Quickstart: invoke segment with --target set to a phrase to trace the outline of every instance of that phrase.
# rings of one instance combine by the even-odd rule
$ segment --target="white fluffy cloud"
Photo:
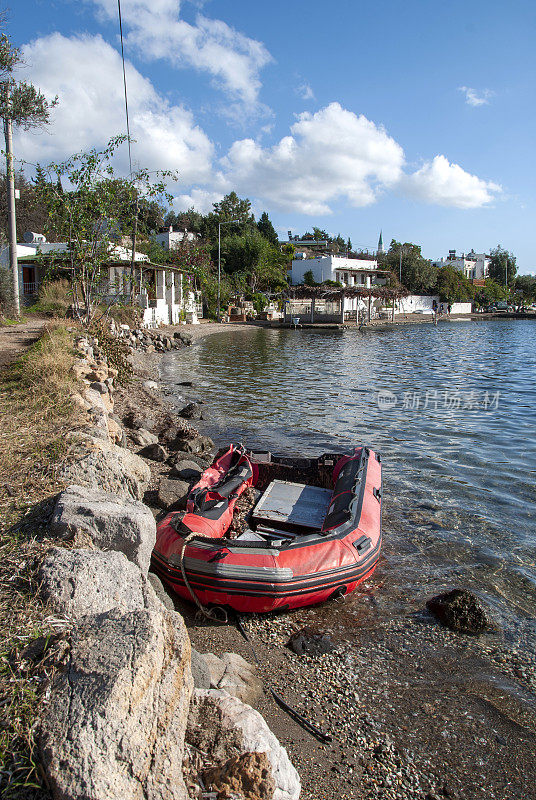
[[[404,177],[401,182],[401,188],[404,193],[415,199],[423,202],[465,209],[481,207],[490,203],[501,190],[500,186],[490,181],[483,180],[465,171],[459,165],[450,163],[444,155],[437,155],[431,162],[427,162],[418,170],[412,174]]]
[[[494,94],[494,92],[488,89],[483,89],[480,93],[476,90],[470,87],[463,86],[458,89],[465,94],[465,100],[467,104],[476,107],[488,104],[490,99]]]
[[[65,37],[57,33],[34,41],[24,47],[24,56],[32,82],[49,98],[58,95],[59,103],[51,115],[51,124],[41,133],[20,131],[17,135],[17,156],[31,163],[62,159],[76,151],[104,145],[110,137],[126,132],[122,68],[120,54],[99,36]],[[167,169],[178,171],[181,185],[209,180],[212,173],[213,145],[207,136],[194,122],[191,112],[179,106],[170,105],[134,67],[127,63],[126,68],[130,102],[129,111],[131,126],[133,162],[152,169]],[[127,172],[127,149],[125,145],[118,165]]]
[[[261,85],[259,72],[273,59],[263,44],[242,34],[222,21],[208,18],[199,13],[193,25],[180,18],[181,10],[181,0],[122,0],[122,22],[128,33],[127,40],[129,47],[135,47],[140,56],[149,59],[164,59],[175,66],[188,66],[209,73],[216,83],[235,98],[247,104],[256,104]],[[92,0],[98,9],[110,19],[117,20],[117,0]]]
[[[395,184],[400,178],[404,158],[402,149],[383,129],[367,119],[342,108],[338,103],[333,103],[314,114],[302,112],[291,129],[291,135],[283,137],[274,147],[263,148],[252,139],[236,140],[223,162],[223,168],[228,184],[240,192],[260,198],[284,210],[312,214],[331,214],[330,201],[343,197],[352,205],[358,207],[374,203],[379,189]]]

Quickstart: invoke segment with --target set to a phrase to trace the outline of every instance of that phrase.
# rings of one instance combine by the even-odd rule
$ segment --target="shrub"
[[[70,282],[67,278],[43,282],[39,290],[38,300],[33,309],[41,312],[50,316],[65,318],[69,309],[72,304],[72,290]]]

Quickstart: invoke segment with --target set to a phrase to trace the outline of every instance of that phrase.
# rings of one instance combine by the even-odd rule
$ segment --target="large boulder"
[[[131,432],[130,436],[133,442],[141,447],[145,447],[149,445],[156,444],[158,441],[158,436],[143,428],[140,428]]]
[[[463,589],[454,589],[450,591],[436,596],[427,601],[427,608],[447,627],[454,631],[472,634],[478,634],[487,628],[489,624],[488,616],[480,600],[472,593]]]
[[[251,800],[269,800],[274,797],[276,788],[268,756],[264,753],[245,753],[230,759],[221,766],[203,770],[203,782],[208,790],[217,792],[219,797],[241,797]]]
[[[75,619],[88,614],[97,614],[107,612],[114,607],[124,612],[149,607],[157,608],[159,602],[152,587],[148,585],[138,566],[128,560],[124,554],[114,551],[105,553],[99,550],[73,549],[54,547],[49,550],[39,567],[38,576],[41,596],[55,613]]]
[[[190,402],[179,411],[180,416],[184,418],[189,420],[196,419],[201,419],[202,415],[202,410],[200,404],[196,402]]]
[[[159,482],[156,499],[157,506],[165,510],[185,510],[190,483],[179,479],[161,478]]]
[[[270,772],[267,781],[273,782],[273,790],[266,796],[266,800],[298,800],[301,789],[299,776],[292,764],[285,749],[270,730],[262,716],[249,706],[224,691],[214,690],[194,689],[185,741],[203,752],[210,753],[212,758],[221,766],[243,754],[262,753],[266,754]]]
[[[128,559],[138,565],[144,574],[148,572],[152,550],[156,540],[156,524],[150,509],[138,500],[122,499],[113,494],[80,486],[74,485],[69,487],[59,495],[51,518],[50,529],[52,533],[64,539],[73,539],[76,544],[85,544],[90,543],[97,548],[105,551],[114,550],[124,553]]]
[[[169,444],[170,449],[175,450],[179,450],[188,454],[202,455],[211,452],[214,448],[214,442],[209,437],[203,436],[198,436],[185,438],[183,435],[179,435],[174,441]]]
[[[231,695],[250,705],[257,699],[262,690],[262,681],[257,675],[255,667],[236,653],[224,653],[221,658],[211,653],[204,653],[203,657],[208,667],[210,675],[210,688],[225,690]]]
[[[179,478],[185,481],[197,481],[201,476],[201,470],[198,464],[190,460],[176,460],[170,472],[170,476]]]
[[[164,462],[168,458],[168,454],[165,448],[161,445],[157,443],[152,443],[144,447],[139,451],[139,455],[146,458],[159,462]]]
[[[82,798],[99,800],[186,800],[187,794],[182,773],[183,745],[192,685],[190,666],[190,645],[184,624],[179,616],[166,611],[137,610],[124,614],[115,609],[103,614],[85,617],[70,633],[70,661],[66,669],[57,675],[52,684],[48,700],[42,710],[38,733],[39,749],[48,784],[55,799]]]
[[[60,478],[67,483],[77,484],[114,493],[122,497],[141,499],[149,483],[151,475],[149,466],[138,456],[127,449],[114,444],[106,439],[78,434],[70,438],[71,448],[70,456],[60,471]]]

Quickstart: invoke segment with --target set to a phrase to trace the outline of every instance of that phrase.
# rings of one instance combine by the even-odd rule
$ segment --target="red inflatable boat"
[[[244,447],[233,445],[216,459],[189,493],[186,512],[171,512],[158,526],[152,561],[154,571],[181,597],[209,606],[230,607],[240,612],[265,612],[306,606],[349,593],[372,573],[377,563],[381,545],[381,460],[379,455],[364,447],[355,449],[352,455],[325,454],[317,458],[288,458],[244,451]]]

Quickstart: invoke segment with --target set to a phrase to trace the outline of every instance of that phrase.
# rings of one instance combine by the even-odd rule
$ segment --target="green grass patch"
[[[39,660],[35,663],[25,660],[26,647],[38,636],[53,635],[53,624],[38,597],[33,576],[33,564],[48,548],[45,524],[52,509],[54,495],[62,488],[57,473],[67,453],[66,433],[78,424],[80,413],[70,398],[76,387],[72,366],[74,362],[73,332],[62,324],[47,326],[39,340],[21,358],[0,373],[0,471],[3,479],[0,489],[0,623],[3,642],[0,647],[0,796],[14,800],[35,800],[49,796],[43,785],[36,753],[33,728],[44,682],[49,676]]]

